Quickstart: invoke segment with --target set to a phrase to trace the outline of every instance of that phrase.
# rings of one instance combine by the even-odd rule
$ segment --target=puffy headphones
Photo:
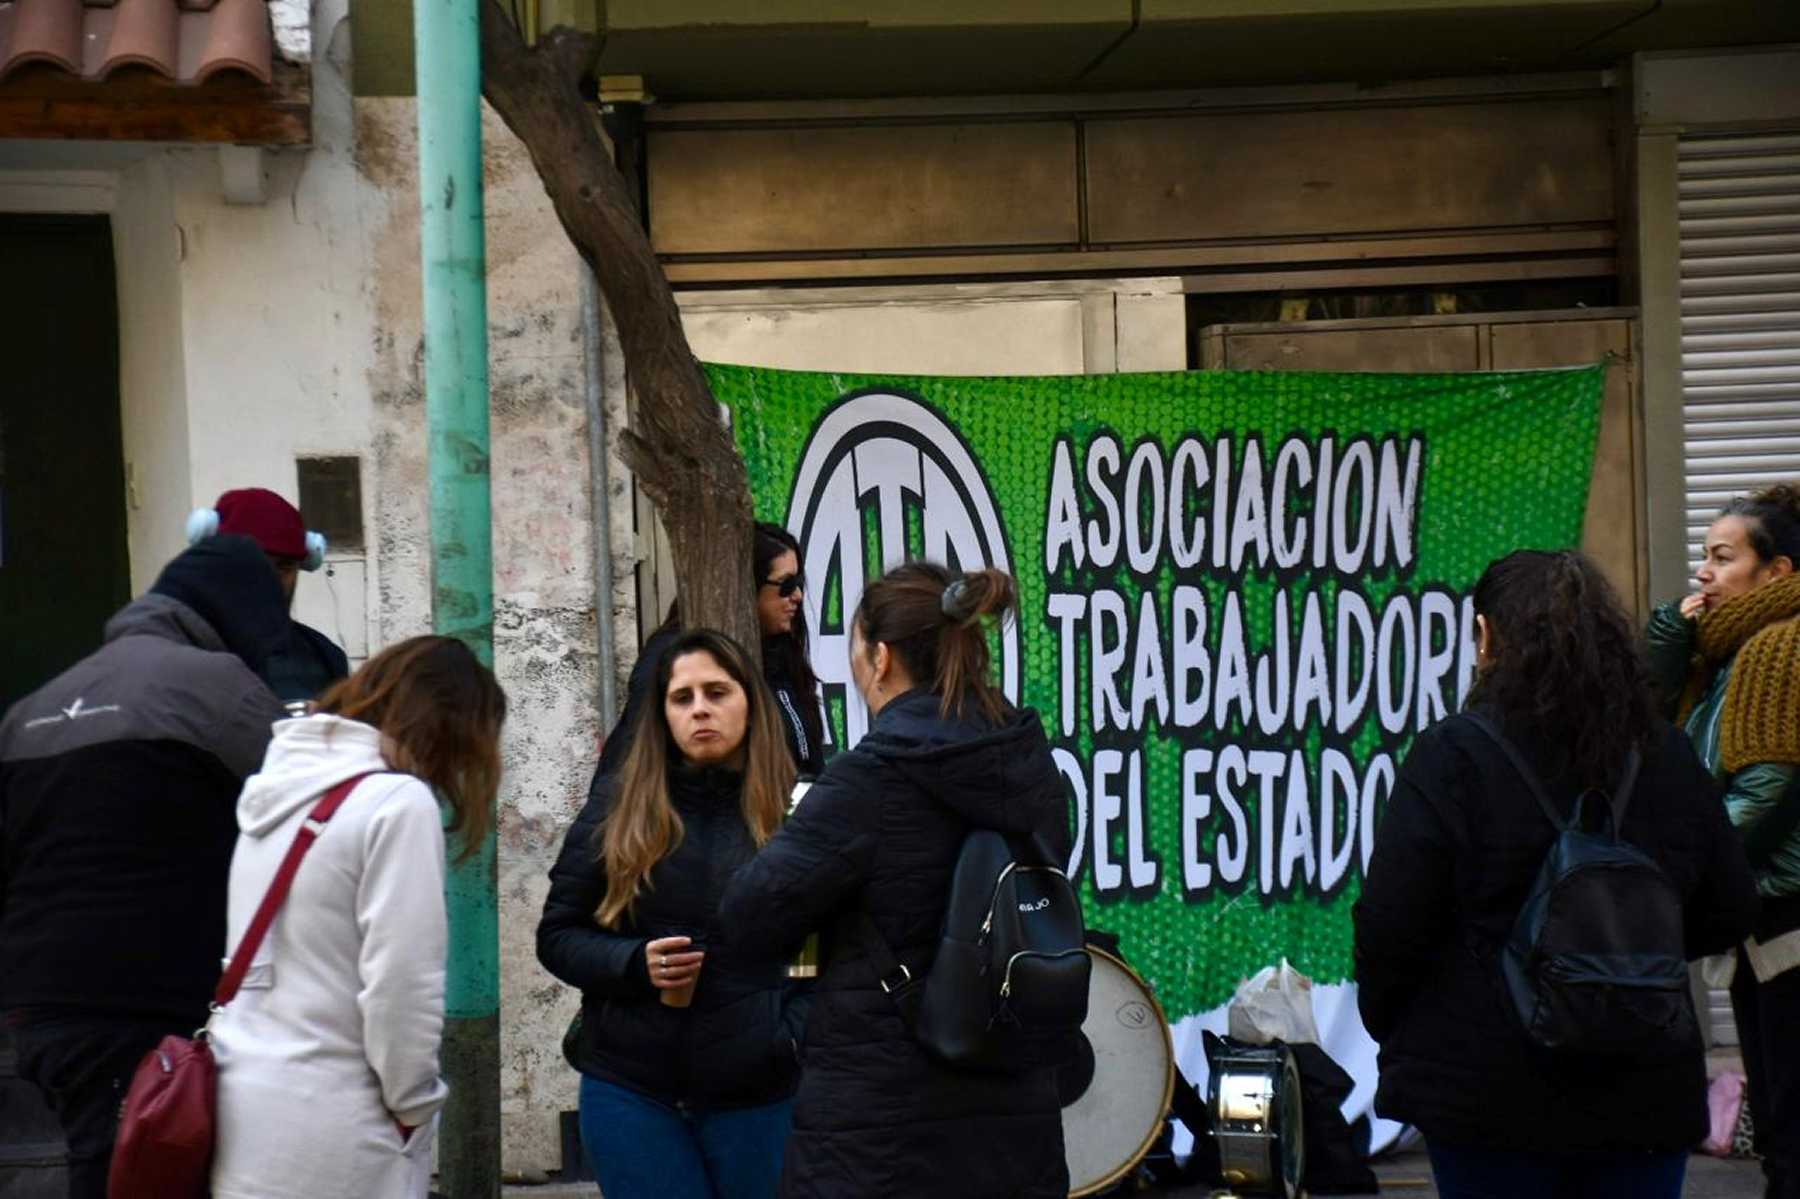
[[[215,508],[200,508],[193,511],[187,519],[185,530],[188,544],[193,545],[218,533],[220,526],[220,516]],[[301,569],[311,572],[319,569],[324,563],[328,540],[320,533],[309,530],[305,534],[306,555],[300,562]]]

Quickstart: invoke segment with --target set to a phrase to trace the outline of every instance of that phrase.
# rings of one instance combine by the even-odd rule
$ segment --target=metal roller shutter
[[[1681,331],[1685,441],[1686,530],[1690,563],[1698,561],[1706,529],[1729,498],[1778,479],[1800,479],[1800,134],[1682,138],[1679,148],[1678,204],[1681,269]],[[1706,996],[1714,1044],[1738,1043],[1727,993],[1716,989]]]
[[[1800,132],[1682,138],[1679,148],[1679,212],[1687,538],[1691,561],[1697,561],[1706,529],[1722,504],[1733,496],[1777,479],[1800,479]]]

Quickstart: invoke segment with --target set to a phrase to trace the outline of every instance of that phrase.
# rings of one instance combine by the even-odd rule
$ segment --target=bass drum
[[[1062,1121],[1072,1197],[1092,1196],[1124,1178],[1150,1150],[1162,1128],[1173,1092],[1175,1067],[1169,1028],[1161,1006],[1145,981],[1116,956],[1089,945],[1092,960],[1088,1014],[1082,1027],[1083,1047],[1079,1061],[1058,1075],[1063,1098]]]

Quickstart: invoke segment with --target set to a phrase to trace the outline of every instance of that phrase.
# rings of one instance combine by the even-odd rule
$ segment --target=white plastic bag
[[[1257,1044],[1278,1040],[1288,1043],[1318,1043],[1319,1037],[1312,1006],[1311,980],[1293,968],[1284,956],[1278,966],[1265,967],[1238,987],[1228,1011],[1228,1035],[1236,1040]]]

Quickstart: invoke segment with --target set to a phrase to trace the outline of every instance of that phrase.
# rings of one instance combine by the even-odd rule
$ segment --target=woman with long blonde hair
[[[707,629],[676,635],[661,654],[623,764],[594,795],[571,827],[555,867],[537,936],[539,959],[551,973],[582,991],[582,1018],[566,1049],[581,1074],[580,1119],[584,1147],[607,1199],[769,1199],[778,1179],[798,1070],[797,1044],[806,1002],[778,953],[737,953],[713,934],[725,881],[772,836],[782,820],[796,775],[774,700],[750,656],[729,637]]]
[[[493,825],[506,697],[492,674],[461,641],[425,635],[391,646],[324,694],[317,714],[278,722],[261,771],[247,781],[238,803],[239,838],[230,870],[227,953],[237,947],[292,844],[324,795],[347,783],[348,795],[323,824],[235,998],[212,1018],[209,1028],[219,1067],[217,1142],[210,1189],[220,1199],[424,1199],[429,1183],[431,1122],[448,1094],[437,1065],[443,1021],[447,935],[443,885],[446,857],[444,806],[462,858],[477,852]]]

